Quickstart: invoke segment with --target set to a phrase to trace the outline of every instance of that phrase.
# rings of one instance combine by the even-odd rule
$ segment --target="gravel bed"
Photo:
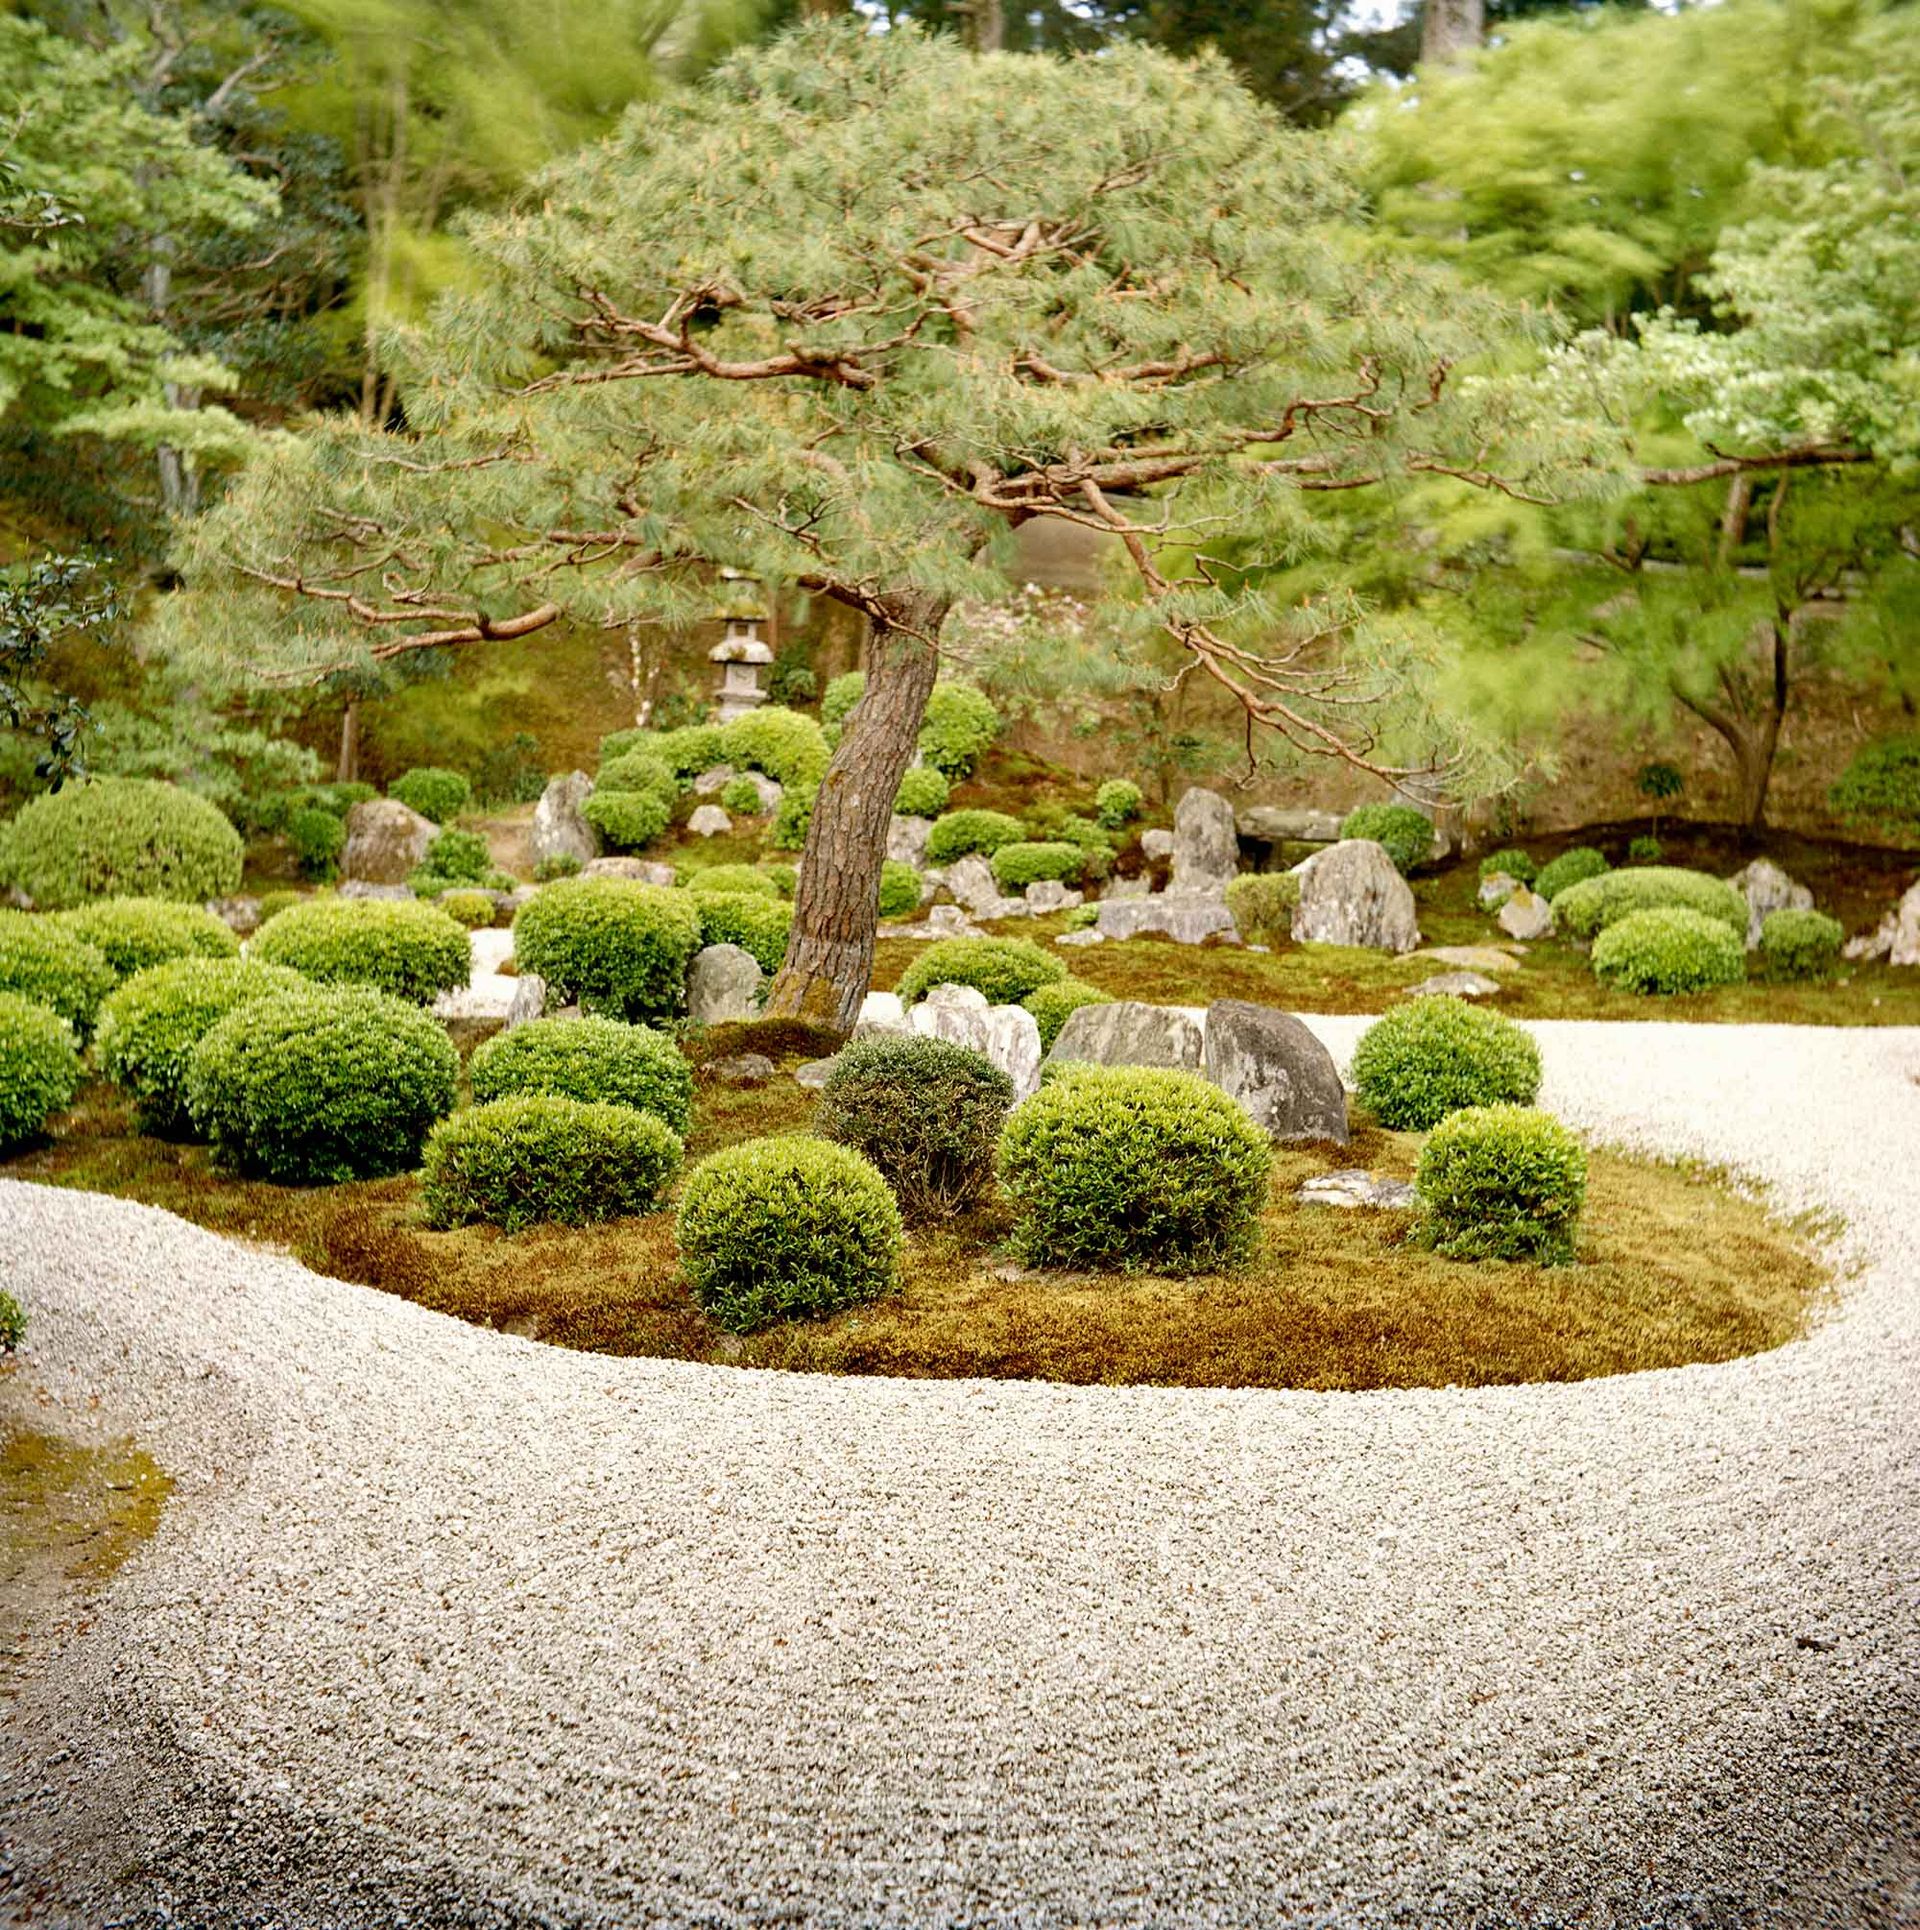
[[[56,1926],[848,1926],[1895,1925],[1920,1923],[1920,1316],[1920,1031],[1566,1023],[1538,1025],[1552,1108],[1596,1136],[1721,1162],[1770,1180],[1782,1204],[1843,1214],[1844,1292],[1804,1340],[1755,1359],[1571,1385],[1345,1396],[834,1379],[581,1356],[470,1328],[121,1201],[0,1184],[0,1259],[36,1319],[31,1353],[0,1385],[0,1417],[78,1433],[132,1433],[179,1481],[157,1536],[49,1652],[0,1732],[0,1919]],[[1367,1021],[1309,1020],[1342,1053]]]

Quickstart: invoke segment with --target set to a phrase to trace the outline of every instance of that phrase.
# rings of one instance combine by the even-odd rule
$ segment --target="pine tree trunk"
[[[349,695],[343,711],[338,756],[336,766],[336,781],[343,783],[357,781],[359,773],[359,698]]]
[[[796,1019],[839,1032],[851,1032],[868,988],[872,966],[879,880],[897,788],[912,759],[939,662],[933,642],[947,605],[933,597],[920,595],[898,598],[891,622],[875,621],[867,652],[865,687],[821,784],[799,870],[790,943],[765,1005],[766,1015]]]

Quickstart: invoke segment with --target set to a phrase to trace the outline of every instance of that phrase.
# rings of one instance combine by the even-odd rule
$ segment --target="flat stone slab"
[[[1363,1207],[1398,1211],[1412,1209],[1416,1203],[1415,1189],[1410,1183],[1364,1169],[1343,1169],[1310,1178],[1296,1190],[1295,1196],[1301,1203],[1351,1209]]]
[[[1144,935],[1162,935],[1180,943],[1197,944],[1214,935],[1236,942],[1239,935],[1234,919],[1223,899],[1166,893],[1144,898],[1101,900],[1096,930],[1101,938],[1126,939]]]
[[[1408,989],[1409,997],[1446,996],[1477,998],[1497,995],[1503,988],[1496,979],[1478,972],[1458,970],[1435,975]]]
[[[1499,973],[1523,970],[1523,960],[1510,951],[1496,946],[1465,945],[1424,948],[1407,955],[1411,960],[1425,960],[1466,971]]]

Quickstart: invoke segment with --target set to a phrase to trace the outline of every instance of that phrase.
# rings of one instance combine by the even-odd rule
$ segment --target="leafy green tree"
[[[54,689],[49,682],[50,659],[57,646],[91,632],[105,633],[124,612],[112,589],[85,559],[50,554],[0,574],[0,730],[17,733],[33,748],[35,777],[55,789],[81,764],[81,739],[89,721],[87,707],[74,695]]]

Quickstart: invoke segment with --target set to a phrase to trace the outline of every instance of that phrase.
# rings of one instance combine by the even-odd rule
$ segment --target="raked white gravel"
[[[1573,1385],[1352,1396],[827,1379],[580,1356],[467,1327],[119,1201],[0,1185],[0,1258],[35,1320],[31,1350],[0,1386],[0,1417],[72,1432],[133,1434],[179,1481],[159,1532],[34,1678],[0,1733],[0,1912],[43,1925],[503,1926],[1892,1925],[1920,1923],[1920,1031],[1549,1023],[1545,1103],[1592,1134],[1719,1161],[1770,1180],[1782,1204],[1843,1214],[1844,1294],[1804,1340],[1752,1360]],[[1365,1021],[1311,1021],[1343,1052]]]

